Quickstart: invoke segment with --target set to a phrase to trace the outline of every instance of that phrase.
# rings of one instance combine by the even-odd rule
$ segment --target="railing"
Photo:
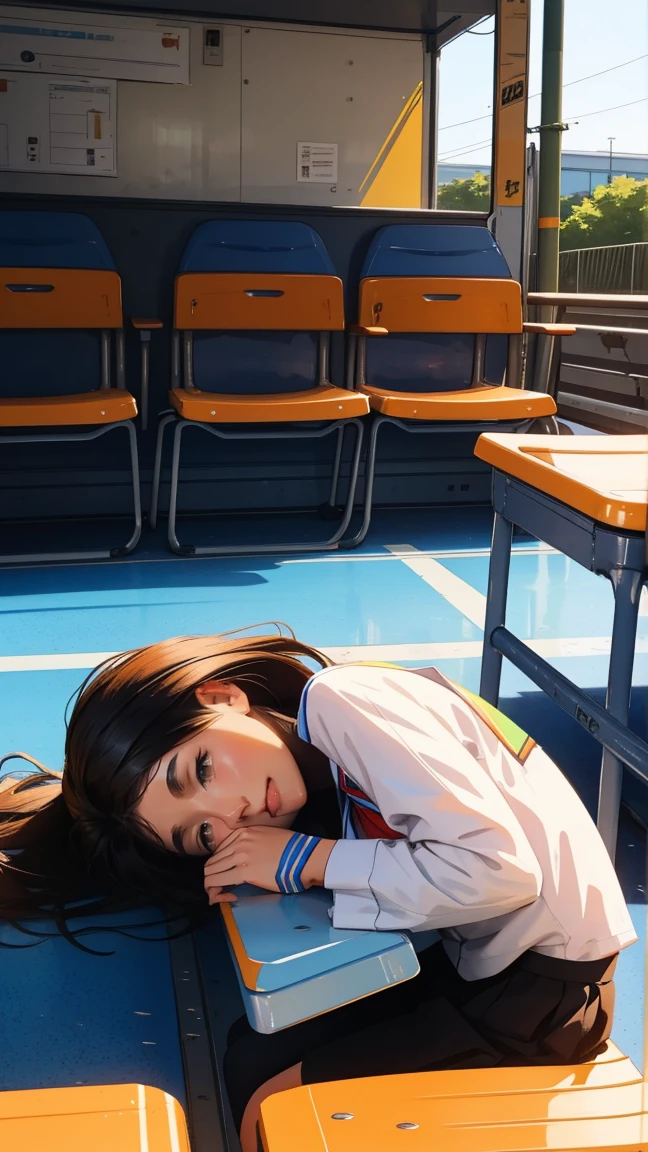
[[[648,431],[648,294],[584,293],[566,292],[552,293],[530,292],[527,299],[528,307],[541,309],[541,319],[573,323],[577,334],[562,341],[542,336],[530,347],[527,362],[527,386],[556,395],[560,414],[603,431],[626,432]]]
[[[560,291],[581,293],[602,292],[607,295],[619,293],[648,293],[648,242],[561,251],[559,266]]]

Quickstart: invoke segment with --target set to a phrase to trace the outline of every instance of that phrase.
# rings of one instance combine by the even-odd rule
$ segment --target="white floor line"
[[[86,669],[91,670],[104,661],[117,654],[109,652],[82,652],[80,653],[67,653],[21,656],[8,656],[0,657],[0,672],[65,670],[70,669]]]
[[[413,546],[406,544],[386,545],[387,550],[393,555],[398,557],[402,562],[449,602],[454,608],[483,631],[485,625],[486,597],[431,556],[423,554]]]
[[[639,616],[644,617],[648,616],[648,586],[644,585],[641,595],[640,599],[639,612]]]
[[[440,660],[480,658],[483,644],[477,640],[402,644],[332,646],[323,646],[322,651],[338,662],[360,661],[364,660],[392,662],[413,661],[428,661],[432,663]],[[89,670],[116,653],[97,652],[55,654],[13,655],[0,657],[0,673],[69,670]],[[532,638],[526,642],[537,654],[547,659],[566,657],[609,657],[611,642],[610,637]],[[637,655],[648,654],[648,637],[637,641],[635,651]]]
[[[331,563],[354,563],[399,560],[401,556],[382,553],[352,553],[338,552],[317,557],[301,557],[279,560],[277,566],[304,564]],[[420,556],[440,559],[481,557],[490,555],[490,547],[473,549],[443,550],[435,550],[415,549]],[[512,558],[519,555],[530,556],[552,554],[558,554],[557,550],[545,544],[516,546],[511,553]]]

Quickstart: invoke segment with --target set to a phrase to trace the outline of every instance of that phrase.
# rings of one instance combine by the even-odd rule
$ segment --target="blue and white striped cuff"
[[[305,886],[301,883],[301,875],[306,864],[321,838],[300,833],[295,833],[288,842],[282,854],[276,874],[275,880],[280,892],[284,894],[296,894],[305,890]]]

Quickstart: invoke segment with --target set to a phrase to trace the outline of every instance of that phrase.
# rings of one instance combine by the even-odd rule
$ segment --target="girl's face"
[[[138,814],[153,828],[170,851],[190,855],[210,855],[234,829],[248,825],[267,825],[287,828],[307,800],[306,788],[296,761],[282,740],[264,723],[249,715],[249,704],[245,693],[234,685],[212,680],[195,690],[199,702],[215,714],[211,726],[172,749],[157,764],[137,807]]]

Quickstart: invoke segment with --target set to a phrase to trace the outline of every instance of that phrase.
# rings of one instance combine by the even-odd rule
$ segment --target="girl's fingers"
[[[220,861],[220,859],[224,859],[228,856],[232,856],[233,852],[238,851],[239,847],[234,840],[226,846],[228,847],[219,848],[210,856],[208,858],[208,863],[215,861]]]
[[[204,886],[206,891],[216,890],[220,892],[224,888],[229,886],[247,882],[244,874],[245,869],[241,867],[231,869],[214,880],[206,879]]]
[[[209,890],[208,894],[210,906],[220,903],[228,903],[232,904],[237,902],[237,896],[233,893],[218,891],[215,893]]]
[[[228,847],[240,836],[242,829],[238,828],[233,831],[223,840],[220,843],[217,847],[215,854],[217,854],[223,849]]]
[[[233,853],[222,860],[216,860],[214,857],[205,868],[205,878],[213,879],[225,873],[229,873],[234,868],[244,866],[247,862],[246,858],[240,853]]]

